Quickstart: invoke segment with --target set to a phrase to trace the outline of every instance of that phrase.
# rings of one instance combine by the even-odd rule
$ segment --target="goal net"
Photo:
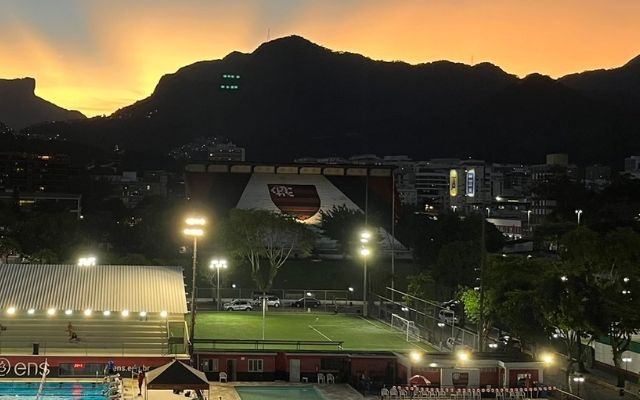
[[[420,341],[420,332],[419,328],[415,326],[415,322],[411,320],[406,319],[396,314],[392,314],[391,321],[391,326],[396,329],[405,333],[406,341],[411,342],[415,342]]]

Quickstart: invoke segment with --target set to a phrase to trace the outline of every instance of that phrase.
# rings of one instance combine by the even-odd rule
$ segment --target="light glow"
[[[204,233],[203,229],[199,228],[185,228],[183,231],[184,234],[188,236],[190,236],[199,237],[204,235]]]
[[[16,312],[16,308],[14,307],[9,307],[7,310],[7,314],[12,315],[14,315]]]
[[[167,318],[168,314],[167,311],[164,310],[160,312],[161,319],[162,318]]]
[[[86,316],[90,316],[92,315],[92,311],[91,309],[88,309],[84,310],[84,315]]]
[[[543,353],[541,356],[541,360],[547,365],[549,365],[553,363],[554,359],[554,357],[552,353]]]
[[[74,312],[70,309],[68,309],[64,311],[65,315],[72,315],[73,313]]]
[[[107,317],[111,315],[111,311],[110,310],[107,310],[103,311],[103,316],[106,316]]]
[[[95,266],[96,264],[96,257],[92,256],[88,256],[90,257],[82,257],[78,259],[78,266]]]
[[[47,311],[47,315],[52,316],[56,314],[56,309],[54,308],[49,308]]]
[[[185,220],[185,223],[190,226],[203,226],[206,224],[206,220],[204,218],[200,217],[190,217]]]
[[[421,360],[422,359],[422,355],[420,352],[416,351],[413,351],[410,353],[410,357],[413,362],[417,362]]]
[[[29,308],[27,312],[29,315],[33,315],[35,313],[35,309],[31,308],[30,309]]]
[[[469,360],[470,356],[469,352],[464,350],[462,350],[457,352],[457,358],[461,361],[465,361]]]
[[[121,312],[122,317],[128,317],[129,315],[129,310],[126,309]]]

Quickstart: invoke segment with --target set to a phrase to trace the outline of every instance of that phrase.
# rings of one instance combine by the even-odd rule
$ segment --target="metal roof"
[[[34,309],[39,310],[54,308],[58,310],[69,309],[73,310],[116,311],[128,310],[132,312],[146,311],[151,313],[164,311],[183,314],[187,313],[186,298],[182,269],[178,267],[156,266],[104,265],[81,267],[73,265],[23,264],[0,264],[0,309],[14,307],[18,310]]]

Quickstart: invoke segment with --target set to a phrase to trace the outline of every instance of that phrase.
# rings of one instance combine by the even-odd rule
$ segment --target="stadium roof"
[[[155,266],[101,265],[87,267],[80,267],[75,265],[17,264],[0,264],[0,308],[5,309],[13,306],[18,310],[30,309],[41,310],[52,308],[77,310],[112,311],[128,310],[132,312],[146,311],[151,313],[165,311],[169,313],[187,313],[186,298],[182,269],[178,267]]]

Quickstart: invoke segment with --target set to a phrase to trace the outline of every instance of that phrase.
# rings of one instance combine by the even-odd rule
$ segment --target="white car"
[[[240,300],[236,299],[229,303],[225,303],[223,306],[225,311],[251,311],[252,309],[252,304],[245,300]]]
[[[461,338],[448,337],[446,341],[445,346],[449,349],[453,351],[460,350],[464,350],[471,351],[472,349],[471,347],[464,344]]]
[[[255,298],[253,302],[255,306],[262,306],[262,302],[263,298],[266,298],[266,305],[270,307],[274,307],[278,308],[281,304],[280,299],[276,296],[266,295],[268,296],[259,296]]]
[[[444,322],[451,325],[452,324],[457,324],[459,321],[458,317],[455,312],[449,309],[442,309],[444,310],[440,310],[438,316],[440,321]]]

